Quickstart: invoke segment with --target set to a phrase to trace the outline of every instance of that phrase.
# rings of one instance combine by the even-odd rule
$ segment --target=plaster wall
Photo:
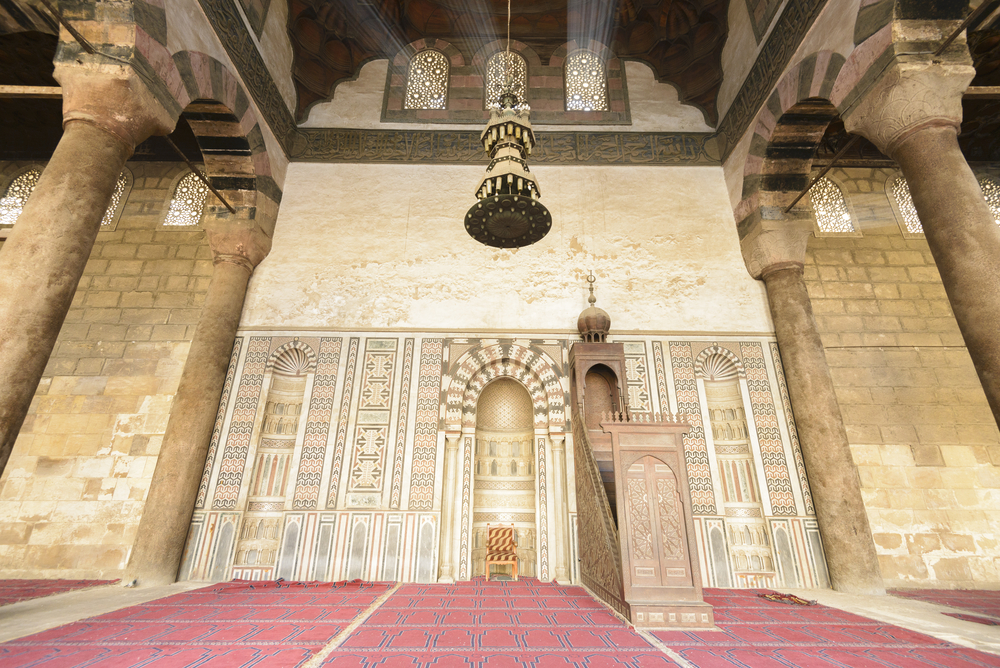
[[[240,80],[260,124],[264,141],[267,148],[271,163],[272,175],[279,187],[283,186],[288,164],[288,160],[281,146],[249,91],[238,70],[232,62],[197,0],[173,0],[165,3],[165,7],[168,29],[167,34],[167,47],[171,54],[186,50],[203,53],[216,59],[225,65],[233,76]],[[269,60],[265,54],[265,59],[270,69],[271,76],[274,77],[274,68],[279,66],[279,48],[275,47]],[[281,84],[278,85],[287,104],[288,99]],[[272,11],[282,2],[273,2]],[[252,35],[252,31],[247,27],[248,33]],[[268,17],[269,24],[274,19]],[[265,31],[265,42],[268,35]],[[277,76],[276,81],[283,77]]]
[[[701,112],[693,106],[680,103],[676,89],[668,84],[657,83],[651,68],[637,61],[624,61],[628,95],[628,102],[632,120],[631,125],[607,126],[572,125],[573,130],[668,132],[711,132],[712,128],[706,124]],[[386,85],[388,60],[377,60],[364,64],[357,79],[340,83],[336,88],[332,100],[314,105],[302,127],[342,127],[364,129],[372,128],[413,130],[420,129],[440,129],[443,125],[420,123],[382,123],[380,119]],[[448,129],[481,130],[482,123],[469,125],[447,124]],[[543,130],[547,127],[563,127],[537,124],[536,129]]]
[[[905,239],[885,191],[885,182],[899,174],[893,169],[835,169],[830,175],[843,189],[862,236],[829,236],[810,240],[804,272],[858,470],[883,576],[888,587],[990,588],[1000,586],[1000,558],[996,557],[1000,538],[1000,434],[953,316],[938,273],[922,234]]]
[[[190,171],[182,165],[163,163],[128,163],[134,181],[115,229],[100,231],[87,267],[0,484],[0,577],[118,578],[133,542],[175,392],[212,273],[211,254],[200,228],[172,228],[161,225],[177,180]],[[4,188],[18,165],[0,165],[0,187]]]
[[[251,280],[242,322],[245,327],[401,328],[515,332],[520,330],[575,332],[577,316],[586,305],[586,275],[592,268],[598,278],[598,303],[612,314],[615,332],[657,331],[766,333],[772,331],[762,284],[751,279],[744,268],[720,167],[618,167],[542,166],[535,171],[554,222],[552,231],[540,242],[518,250],[495,249],[478,243],[466,233],[461,221],[475,201],[472,192],[484,169],[479,166],[455,166],[292,163],[271,250]]]
[[[257,40],[252,30],[248,31],[256,43],[271,76],[290,112],[294,113],[296,106],[296,97],[294,83],[291,74],[292,70],[293,52],[288,31],[288,2],[273,0],[270,4],[261,38]]]

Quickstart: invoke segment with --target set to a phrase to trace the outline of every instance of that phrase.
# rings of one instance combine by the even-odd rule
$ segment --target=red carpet
[[[331,655],[323,665],[340,667],[439,666],[529,666],[543,668],[550,666],[611,666],[646,667],[676,665],[579,587],[545,584],[526,577],[517,582],[489,582],[480,577],[471,582],[452,585],[403,585]]]
[[[894,596],[948,606],[976,614],[988,615],[1000,619],[1000,590],[951,590],[929,589],[915,589],[913,590],[891,590],[890,593]]]
[[[884,668],[974,668],[1000,666],[1000,656],[968,649],[915,632],[824,606],[795,606],[772,602],[756,597],[757,590],[705,589],[705,599],[714,606],[715,620],[721,631],[655,631],[655,636],[697,668],[845,668],[875,667]]]
[[[268,583],[235,581],[190,591],[64,626],[0,645],[0,666],[61,668],[153,666],[157,668],[272,667],[297,666],[309,658],[393,585],[384,583]]]
[[[69,591],[113,584],[119,580],[48,580],[26,579],[24,580],[0,580],[0,606],[31,599],[44,597]]]
[[[199,589],[96,617],[0,645],[0,667],[264,668],[301,666],[392,586],[386,583],[265,583],[233,582]],[[670,657],[620,621],[581,588],[532,581],[486,583],[481,580],[453,585],[402,585],[322,663],[339,668],[454,667],[482,668],[615,667],[675,667]],[[910,631],[822,606],[793,606],[757,598],[758,591],[708,589],[705,598],[714,605],[719,631],[656,631],[655,636],[695,668],[998,668],[1000,656],[969,650]]]

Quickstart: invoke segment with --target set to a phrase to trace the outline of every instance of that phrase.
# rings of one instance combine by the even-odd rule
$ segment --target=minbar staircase
[[[675,627],[702,628],[714,626],[712,608],[703,599],[681,435],[690,428],[675,415],[639,414],[626,411],[601,415],[602,441],[610,440],[610,449],[600,444],[595,452],[581,402],[573,405],[573,427],[581,574],[584,585],[638,627]]]

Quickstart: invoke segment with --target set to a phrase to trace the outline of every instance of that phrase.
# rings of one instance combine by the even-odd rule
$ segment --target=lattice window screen
[[[816,182],[809,192],[820,231],[827,233],[854,233],[855,229],[845,198],[839,186],[830,179],[823,177]]]
[[[566,61],[565,72],[566,106],[567,111],[608,111],[607,83],[604,63],[595,53],[588,51],[578,51],[569,56]]]
[[[404,109],[446,109],[447,97],[449,66],[448,60],[442,52],[431,49],[427,49],[416,54],[410,61],[404,105]]]
[[[14,224],[29,196],[33,190],[41,174],[38,170],[30,170],[20,175],[13,180],[7,190],[4,197],[0,199],[0,225],[10,225]]]
[[[1000,226],[1000,186],[991,176],[979,176],[978,180],[985,199],[990,209],[996,223]]]
[[[498,104],[500,95],[504,89],[509,70],[512,90],[521,102],[526,101],[527,66],[525,60],[517,53],[497,52],[487,60],[487,82],[486,101],[487,107]]]
[[[204,184],[195,174],[191,173],[182,178],[179,182],[170,203],[168,212],[163,224],[174,226],[184,226],[197,225],[200,221],[205,202],[208,194],[208,189]]]
[[[907,231],[912,234],[922,234],[924,231],[911,197],[907,182],[902,176],[898,176],[893,182],[890,189],[900,212],[903,217],[905,226]]]

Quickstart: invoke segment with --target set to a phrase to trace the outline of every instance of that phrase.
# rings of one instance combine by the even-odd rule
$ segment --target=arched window
[[[606,76],[604,63],[595,53],[588,51],[578,51],[567,57],[565,67],[566,111],[608,111],[608,102]]]
[[[20,214],[26,201],[33,190],[41,174],[38,170],[33,169],[23,173],[15,178],[10,184],[3,198],[0,198],[0,225],[13,225]]]
[[[907,182],[902,176],[898,176],[891,184],[890,189],[897,208],[902,217],[907,232],[911,234],[923,234],[922,225],[919,218],[911,197]]]
[[[823,177],[816,182],[809,192],[820,231],[826,233],[853,233],[855,230],[845,198],[839,186],[830,179]]]
[[[124,169],[117,181],[109,204],[101,223],[102,227],[112,225],[119,217],[124,204],[124,198],[126,191],[130,184],[130,174]]]
[[[200,221],[208,190],[202,181],[194,173],[190,173],[179,181],[172,197],[166,217],[163,225],[180,226],[197,225]]]
[[[1000,226],[1000,185],[990,176],[983,175],[979,177],[978,181],[986,201],[990,209],[996,223]]]
[[[446,109],[447,95],[449,67],[448,59],[439,50],[427,49],[414,55],[409,65],[406,93],[404,104],[404,109]]]
[[[527,66],[525,60],[518,54],[512,52],[508,53],[503,51],[495,54],[487,60],[487,74],[486,103],[487,107],[498,104],[500,95],[504,88],[509,74],[512,90],[520,101],[526,101]]]

